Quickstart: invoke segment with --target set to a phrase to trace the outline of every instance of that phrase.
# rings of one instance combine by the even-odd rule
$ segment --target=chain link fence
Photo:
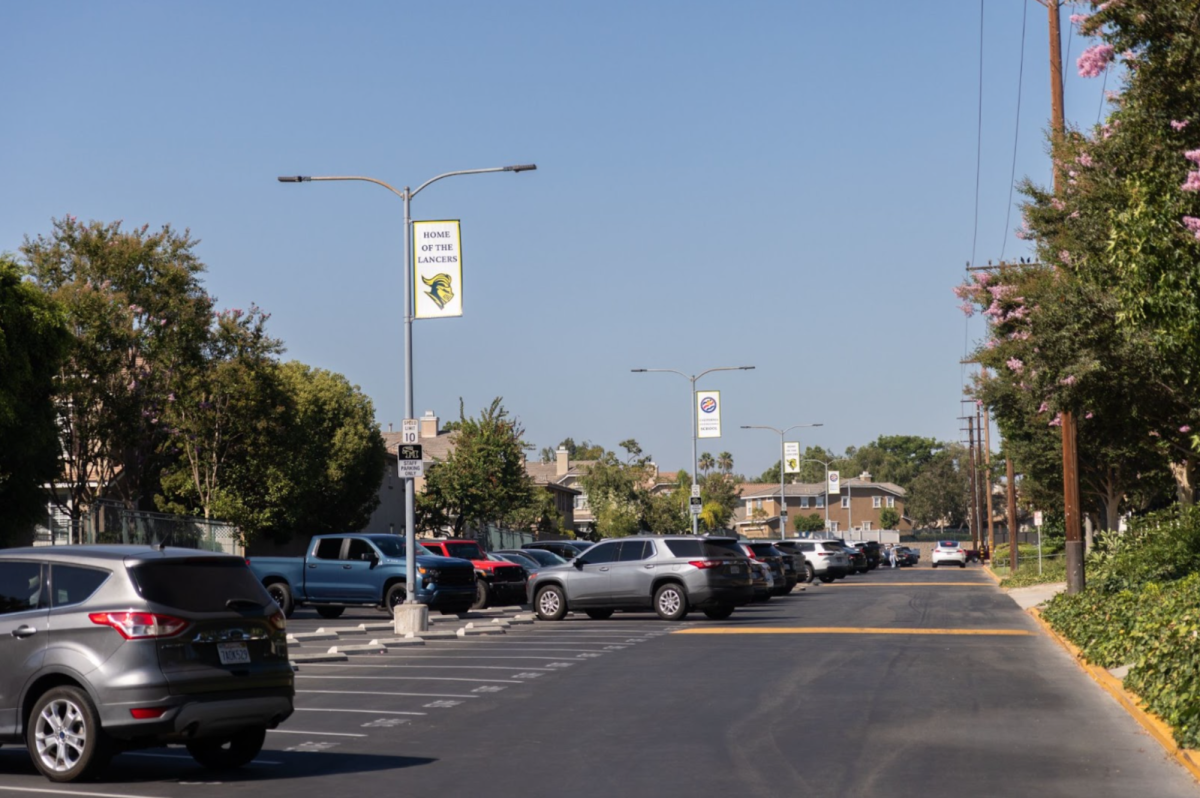
[[[490,524],[482,529],[475,530],[474,537],[485,551],[492,551],[500,549],[520,549],[524,544],[533,542],[535,538],[532,533],[500,528]]]
[[[89,514],[84,521],[83,542],[91,544],[121,544],[166,545],[239,555],[243,553],[236,527],[226,522],[152,512],[130,510],[116,503],[99,501],[93,505]]]

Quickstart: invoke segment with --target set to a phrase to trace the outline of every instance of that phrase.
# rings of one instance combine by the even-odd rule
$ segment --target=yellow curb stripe
[[[984,566],[983,570],[990,578],[994,580],[997,585],[1001,584],[1002,580],[992,569],[990,565],[988,566]]]
[[[863,582],[840,582],[832,583],[827,586],[844,587],[884,587],[907,586],[928,586],[932,587],[953,586],[991,587],[995,586],[990,582],[977,582],[875,582],[871,583]]]
[[[816,634],[941,635],[1001,636],[1035,636],[1034,632],[1015,629],[956,629],[910,628],[856,627],[711,627],[705,626],[679,630],[673,633],[686,635],[705,634]]]
[[[1176,744],[1171,727],[1144,707],[1144,702],[1135,694],[1125,689],[1122,682],[1102,667],[1090,664],[1075,645],[1060,635],[1041,617],[1036,607],[1027,610],[1047,635],[1061,645],[1084,671],[1125,708],[1129,715],[1196,779],[1200,781],[1200,751],[1183,749]]]

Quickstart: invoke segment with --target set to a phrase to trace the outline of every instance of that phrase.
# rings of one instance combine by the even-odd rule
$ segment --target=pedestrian
[[[888,544],[887,549],[887,553],[890,566],[893,570],[898,567],[897,554],[894,544]]]

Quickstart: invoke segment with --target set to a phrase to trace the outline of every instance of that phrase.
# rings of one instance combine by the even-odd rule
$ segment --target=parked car
[[[468,539],[451,539],[441,540],[429,539],[420,541],[422,546],[435,554],[469,560],[476,569],[476,597],[470,609],[483,609],[493,605],[498,606],[520,604],[525,601],[527,576],[525,570],[518,565],[489,559],[477,541]]]
[[[736,547],[736,539],[724,539],[719,542],[703,537],[639,535],[599,542],[568,564],[540,570],[529,579],[529,599],[541,620],[561,620],[568,611],[582,610],[593,619],[608,619],[616,610],[635,611],[654,610],[663,620],[681,620],[693,609],[702,610],[711,619],[727,619],[738,605],[747,603],[754,597],[749,563]]]
[[[537,571],[541,567],[541,563],[525,554],[521,553],[493,551],[488,554],[489,558],[495,561],[503,561],[521,566],[526,572],[526,577],[530,573]]]
[[[841,544],[832,540],[799,540],[784,542],[799,551],[805,559],[805,578],[808,583],[816,579],[828,583],[845,576],[849,573],[850,561]]]
[[[748,564],[751,574],[753,590],[753,602],[757,603],[769,601],[773,594],[774,582],[770,568],[767,564],[757,560],[749,560]]]
[[[864,550],[858,547],[858,545],[844,541],[838,541],[844,549],[850,561],[849,573],[863,574],[869,572],[869,564]]]
[[[869,570],[873,570],[879,567],[884,560],[883,547],[878,541],[862,541],[860,542],[855,542],[855,546],[861,548],[866,556]]]
[[[958,541],[939,541],[931,556],[931,566],[936,569],[940,564],[956,564],[961,567],[965,567],[967,560],[966,550],[962,547]]]
[[[901,566],[913,566],[917,564],[918,554],[916,550],[905,546],[896,546],[897,563]]]
[[[288,618],[298,606],[311,605],[322,618],[338,618],[348,606],[374,606],[390,613],[405,600],[407,575],[404,537],[388,534],[314,536],[306,554],[301,557],[249,557],[245,562]],[[475,570],[469,561],[435,556],[418,547],[415,601],[446,614],[462,613],[469,609],[476,596]]]
[[[775,583],[773,595],[785,595],[791,592],[798,582],[795,555],[778,548],[771,541],[749,541],[745,543],[757,559],[770,562]],[[780,568],[773,567],[777,560]]]
[[[549,551],[567,560],[573,559],[594,544],[589,542],[576,540],[558,540],[556,541],[537,541],[523,545],[521,549],[542,550]]]
[[[34,766],[52,782],[75,782],[98,774],[114,754],[134,749],[182,743],[198,763],[213,770],[229,770],[246,764],[259,754],[268,731],[293,714],[294,676],[288,657],[285,616],[239,557],[186,549],[138,546],[75,546],[8,549],[0,552],[0,744],[26,744]]]
[[[565,564],[569,561],[547,550],[539,549],[504,549],[494,552],[502,555],[513,554],[532,559],[540,566],[546,567]]]

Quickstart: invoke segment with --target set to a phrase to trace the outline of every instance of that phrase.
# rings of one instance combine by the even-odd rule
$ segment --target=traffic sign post
[[[407,418],[402,420],[402,435],[401,444],[417,444],[419,440],[419,423],[418,419],[411,419]]]
[[[402,478],[412,479],[423,476],[423,447],[418,444],[407,445],[402,443],[397,449],[398,465],[398,475]]]
[[[692,515],[700,515],[702,508],[702,498],[698,496],[694,496],[690,498],[690,503],[689,508]]]

